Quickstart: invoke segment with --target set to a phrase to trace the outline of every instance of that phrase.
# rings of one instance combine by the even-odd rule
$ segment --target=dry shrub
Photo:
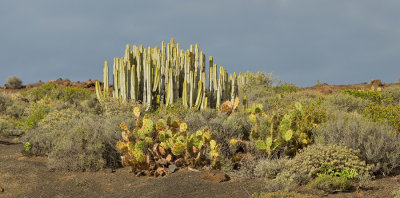
[[[49,168],[77,171],[88,170],[98,170],[107,167],[119,167],[120,155],[114,146],[120,137],[119,122],[124,121],[132,126],[130,115],[122,114],[118,114],[111,116],[103,116],[90,114],[81,112],[75,109],[69,109],[57,110],[49,113],[47,117],[40,121],[37,128],[26,134],[22,139],[25,142],[30,142],[31,146],[30,153],[36,155],[47,155],[49,158]]]
[[[267,159],[261,159],[258,161],[254,171],[255,176],[260,177],[265,177],[269,179],[273,179],[284,169],[286,165],[289,161],[289,158],[285,157],[281,157],[283,158]]]
[[[344,111],[350,112],[357,111],[361,111],[368,106],[369,102],[370,101],[361,98],[355,97],[351,95],[342,93],[336,93],[338,94],[333,94],[327,97],[324,103],[324,105],[330,108],[337,109]]]
[[[7,83],[10,88],[13,89],[18,89],[22,88],[22,81],[19,77],[15,76],[11,76],[13,77],[9,77],[7,80]]]
[[[7,94],[0,92],[0,114],[5,114],[6,112],[7,107],[11,106],[13,102],[11,98]]]
[[[340,144],[360,151],[360,158],[370,164],[376,165],[373,169],[375,173],[380,172],[386,175],[391,173],[396,168],[400,166],[400,137],[394,133],[394,129],[384,122],[373,122],[366,119],[356,113],[348,113],[337,111],[336,110],[328,121],[322,124],[313,131],[316,143],[321,144]]]
[[[3,115],[1,116],[0,117],[0,135],[18,135],[18,133],[16,133],[16,131],[13,118],[9,116]]]
[[[221,148],[220,153],[225,157],[230,157],[234,155],[236,151],[229,143],[230,139],[234,139],[249,140],[249,136],[251,125],[247,120],[248,114],[244,112],[237,112],[228,116],[225,114],[220,114],[216,117],[208,121],[208,125],[211,131],[215,136],[216,141],[221,144]]]
[[[18,101],[18,100],[16,101],[6,109],[6,114],[14,118],[18,118],[22,117],[25,111],[25,107],[26,109],[28,105],[29,104],[23,101]]]

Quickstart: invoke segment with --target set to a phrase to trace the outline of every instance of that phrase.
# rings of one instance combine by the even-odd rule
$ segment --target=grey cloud
[[[198,43],[207,56],[212,55],[218,65],[224,66],[230,71],[256,71],[273,72],[282,80],[305,86],[315,84],[318,79],[333,84],[364,82],[378,77],[387,82],[393,82],[400,76],[398,51],[400,51],[400,1],[394,0],[373,1],[369,0],[332,0],[278,0],[272,1],[256,0],[242,1],[238,0],[196,1],[163,0],[155,1],[106,1],[102,0],[92,1],[71,0],[67,1],[41,0],[2,0],[0,4],[0,84],[4,84],[8,76],[19,75],[26,83],[67,77],[73,80],[102,79],[102,61],[118,56],[122,56],[125,44],[159,45],[162,40],[169,40],[172,36],[186,49],[191,44]]]

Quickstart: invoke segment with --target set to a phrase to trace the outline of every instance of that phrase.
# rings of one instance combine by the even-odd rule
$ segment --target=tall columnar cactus
[[[221,67],[218,75],[217,70],[218,66],[215,64],[212,55],[209,58],[208,80],[206,72],[206,56],[199,48],[198,44],[191,45],[189,50],[184,51],[179,44],[172,38],[169,43],[162,42],[161,47],[145,48],[141,45],[139,47],[135,45],[131,46],[127,44],[123,58],[114,58],[112,78],[113,76],[113,97],[124,102],[131,100],[140,102],[147,105],[149,109],[153,104],[166,105],[176,102],[179,97],[182,97],[183,105],[189,108],[203,109],[208,106],[212,108],[219,107],[222,101],[233,100],[238,96],[238,87],[248,82],[255,75],[249,72],[237,74],[235,73],[229,75],[223,67]],[[102,96],[107,98],[108,94],[108,63],[106,60],[104,68],[104,88]]]
[[[109,74],[108,61],[105,61],[104,65],[103,74],[104,74],[103,77],[104,93],[104,97],[108,97],[109,95]]]

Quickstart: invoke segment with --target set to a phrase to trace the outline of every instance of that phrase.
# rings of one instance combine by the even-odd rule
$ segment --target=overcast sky
[[[73,80],[102,79],[102,69],[104,60],[112,61],[113,57],[122,57],[126,44],[160,45],[162,40],[168,41],[172,37],[186,49],[192,44],[197,43],[207,56],[213,55],[215,63],[226,68],[229,72],[238,71],[256,71],[271,72],[281,80],[294,83],[301,86],[310,86],[316,84],[317,80],[331,84],[342,84],[368,82],[373,79],[380,79],[385,82],[395,82],[400,75],[400,0],[200,0],[193,1],[185,0],[112,0],[0,0],[0,85],[5,84],[8,76],[17,75],[26,83],[54,80],[60,77]]]

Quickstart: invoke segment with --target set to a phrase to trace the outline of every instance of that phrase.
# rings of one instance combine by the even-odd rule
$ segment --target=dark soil
[[[47,157],[29,157],[22,154],[23,145],[14,142],[9,138],[0,137],[0,188],[4,189],[4,193],[0,191],[0,197],[27,197],[31,198],[38,197],[127,197],[155,197],[159,198],[166,197],[188,197],[192,198],[201,197],[247,197],[256,192],[264,192],[265,181],[261,179],[248,179],[231,177],[229,181],[218,183],[202,179],[205,171],[195,172],[183,169],[164,177],[137,177],[132,174],[128,168],[121,168],[114,171],[109,170],[109,169],[97,172],[76,172],[52,171],[47,168]],[[320,196],[335,197],[392,197],[392,192],[398,188],[400,181],[400,176],[377,179],[370,190],[354,190],[353,192],[325,195],[319,193]]]
[[[22,154],[23,145],[12,143],[11,139],[0,138],[0,187],[5,189],[3,193],[0,192],[0,197],[77,197],[155,197],[159,198],[166,197],[248,197],[255,192],[261,192],[265,182],[261,179],[248,179],[232,178],[228,181],[217,183],[201,179],[202,172],[193,172],[186,169],[183,169],[164,177],[137,177],[130,173],[130,168],[122,168],[118,169],[114,172],[107,170],[96,172],[78,172],[50,171],[47,167],[47,157],[27,157]]]

